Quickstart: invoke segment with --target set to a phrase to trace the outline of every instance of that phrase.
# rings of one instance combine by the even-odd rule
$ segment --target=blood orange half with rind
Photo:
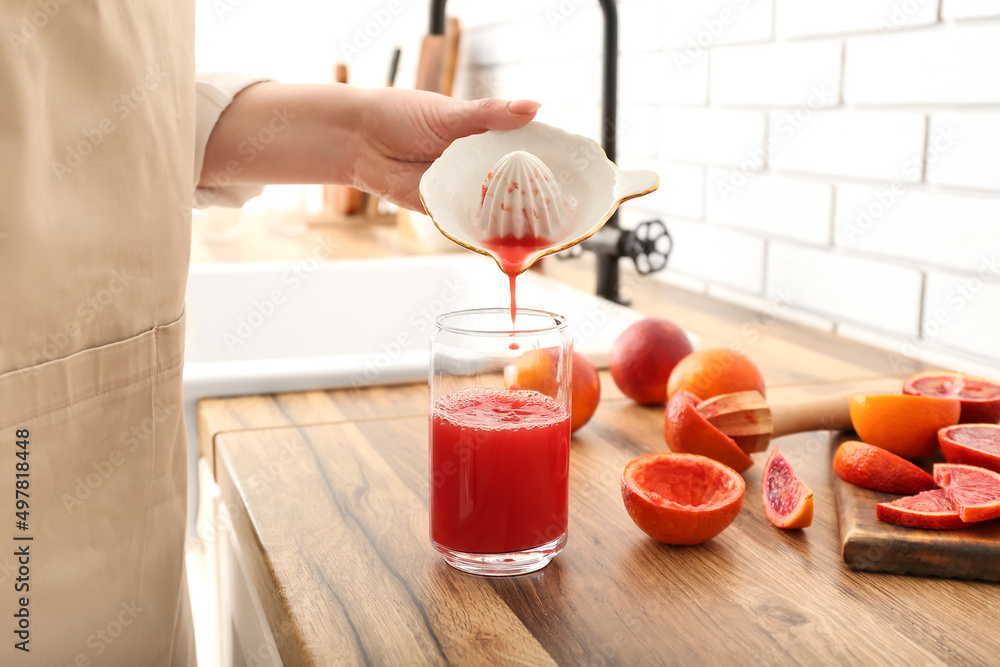
[[[853,427],[862,442],[880,447],[907,459],[916,459],[930,456],[938,450],[938,432],[941,428],[958,424],[962,405],[958,399],[951,398],[890,394],[877,395],[854,395],[850,401],[850,414]]]
[[[934,479],[943,489],[958,509],[961,519],[967,523],[980,522],[1000,517],[1000,473],[975,466],[947,463],[934,465]]]
[[[810,488],[796,477],[790,465],[776,446],[768,458],[764,468],[762,483],[762,493],[765,512],[771,523],[780,528],[790,529],[795,528],[804,528],[810,526],[813,518],[813,494]]]
[[[909,527],[938,530],[947,530],[964,528],[973,524],[962,522],[959,511],[945,490],[937,489],[905,497],[886,503],[879,503],[876,507],[876,518],[881,521]]]
[[[945,371],[932,371],[913,375],[904,382],[903,394],[937,397],[948,397],[960,399],[962,408],[959,423],[984,423],[995,424],[1000,421],[1000,382],[980,377]]]
[[[938,437],[942,452],[948,462],[978,466],[1000,473],[1000,424],[961,424],[956,426],[946,427],[939,430]]]
[[[696,395],[682,389],[677,391],[668,403],[665,417],[664,432],[666,444],[672,452],[698,454],[718,461],[741,473],[753,465],[753,460],[739,447],[735,441],[710,423],[696,409],[700,401]]]
[[[740,510],[745,496],[745,481],[736,471],[718,462],[703,456],[677,453],[654,453],[636,457],[625,466],[621,482],[623,502],[629,515],[640,529],[659,542],[675,545],[695,545],[714,538],[733,522]]]

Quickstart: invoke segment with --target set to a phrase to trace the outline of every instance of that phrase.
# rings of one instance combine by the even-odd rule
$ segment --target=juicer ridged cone
[[[482,205],[479,222],[480,230],[485,239],[509,237],[520,238],[530,237],[552,239],[562,232],[575,203],[571,198],[564,197],[551,171],[539,158],[525,151],[514,151],[502,157],[491,169],[482,187]]]

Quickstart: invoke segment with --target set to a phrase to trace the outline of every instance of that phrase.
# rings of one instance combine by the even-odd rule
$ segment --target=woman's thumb
[[[487,130],[495,130],[514,129],[524,126],[532,120],[541,104],[530,100],[507,101],[494,98],[488,98],[472,101],[464,102],[460,115],[461,120],[457,129],[457,136],[480,133]]]

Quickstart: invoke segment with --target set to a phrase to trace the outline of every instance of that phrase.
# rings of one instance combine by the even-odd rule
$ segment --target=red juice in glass
[[[568,485],[570,417],[564,405],[538,392],[520,390],[468,388],[439,397],[432,405],[430,424],[430,531],[433,542],[446,549],[459,552],[493,554],[528,550],[553,541],[565,534],[568,520]]]

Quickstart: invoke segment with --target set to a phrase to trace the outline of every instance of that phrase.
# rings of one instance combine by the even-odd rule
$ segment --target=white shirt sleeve
[[[196,73],[196,113],[193,205],[198,209],[210,206],[239,207],[263,192],[264,185],[237,185],[229,183],[230,175],[223,170],[216,174],[209,174],[209,186],[199,187],[207,143],[211,133],[221,114],[239,92],[251,84],[269,80],[268,78],[228,72],[207,72],[199,69]]]

